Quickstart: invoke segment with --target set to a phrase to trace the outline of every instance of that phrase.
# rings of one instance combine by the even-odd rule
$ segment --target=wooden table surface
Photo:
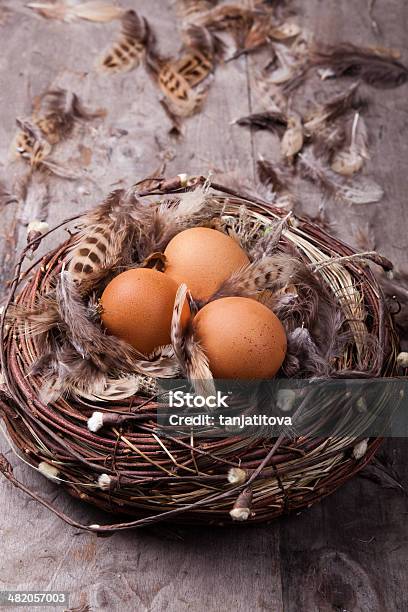
[[[155,527],[105,538],[74,531],[0,478],[0,589],[42,589],[70,591],[72,607],[89,605],[92,610],[127,611],[189,610],[358,611],[376,612],[408,610],[407,577],[408,537],[408,496],[359,476],[317,506],[267,525],[244,529],[222,528]],[[261,155],[271,160],[276,152],[276,140],[268,133],[250,134],[247,130],[231,125],[232,120],[260,109],[252,67],[253,58],[243,58],[219,68],[203,111],[185,123],[185,136],[177,142],[168,135],[169,121],[159,103],[157,89],[142,69],[108,78],[94,70],[95,57],[108,45],[118,24],[67,23],[46,20],[25,8],[25,1],[5,0],[0,2],[0,180],[10,189],[20,193],[19,202],[1,209],[0,244],[0,282],[10,278],[17,250],[25,243],[27,222],[37,217],[54,224],[68,216],[87,209],[117,185],[127,185],[155,171],[166,160],[168,176],[182,172],[205,174],[210,170],[253,185],[255,160]],[[371,103],[366,116],[371,136],[368,173],[376,177],[386,191],[382,203],[353,207],[324,202],[324,213],[332,232],[358,245],[363,235],[402,270],[407,271],[408,221],[405,211],[407,186],[408,124],[407,86],[391,91],[369,90]],[[48,184],[48,197],[39,197],[45,188],[34,179],[25,195],[19,187],[25,166],[10,159],[9,148],[15,129],[15,118],[29,115],[32,99],[51,85],[73,89],[88,106],[106,108],[107,116],[76,128],[75,136],[58,149],[58,159],[82,167],[82,177],[78,182],[52,178]],[[351,41],[363,45],[378,45],[397,48],[408,62],[408,6],[404,0],[300,0],[292,3],[297,21],[325,42]],[[109,521],[89,507],[72,501],[65,493],[15,458],[3,436],[0,447],[14,465],[17,476],[82,522]],[[174,4],[169,0],[153,2],[139,0],[120,3],[137,9],[153,23],[165,51],[177,49],[178,37]],[[382,449],[407,486],[408,442],[396,439],[387,441]],[[300,212],[317,215],[321,200],[307,189]],[[49,239],[43,249],[55,244]]]

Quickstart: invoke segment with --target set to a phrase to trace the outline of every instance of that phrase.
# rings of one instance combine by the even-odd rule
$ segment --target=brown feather
[[[127,266],[131,265],[133,260],[133,241],[137,231],[132,214],[136,204],[136,199],[126,194],[125,190],[118,190],[111,193],[101,205],[86,215],[81,222],[83,226],[68,257],[68,271],[71,276],[81,287],[81,292],[88,292],[96,286],[104,277],[113,272],[117,273]]]
[[[261,159],[257,161],[257,173],[259,181],[264,185],[268,187],[272,187],[276,193],[286,193],[288,190],[287,186],[288,182],[288,172],[286,168],[283,168],[277,164],[273,164],[269,161]]]
[[[99,67],[103,71],[111,74],[130,71],[139,65],[150,39],[150,31],[148,23],[145,18],[141,17],[134,10],[130,10],[125,12],[121,20],[121,29],[120,36],[98,61]]]
[[[88,120],[101,116],[105,113],[100,110],[92,112],[84,108],[78,97],[75,93],[62,89],[57,89],[53,90],[49,90],[42,94],[34,110],[33,118],[34,122],[40,129],[43,135],[50,144],[55,144],[68,136],[72,131],[76,120]]]
[[[174,70],[174,74],[179,75],[184,79],[189,87],[193,88],[206,79],[212,71],[213,65],[206,55],[204,55],[201,51],[193,49],[182,55],[181,59],[175,60],[172,64],[172,69]],[[162,72],[160,78],[163,78]]]
[[[175,135],[179,135],[181,131],[177,117],[188,117],[196,113],[202,106],[206,98],[215,64],[222,56],[224,48],[222,41],[202,25],[190,24],[186,29],[183,36],[183,46],[177,58],[162,57],[158,50],[155,38],[151,35],[146,54],[146,67],[166,98],[161,104],[172,121]]]
[[[183,20],[190,20],[195,18],[201,13],[207,12],[213,8],[218,4],[219,0],[177,0],[177,7],[178,13]]]
[[[281,255],[266,256],[247,265],[232,274],[229,278],[224,281],[220,287],[209,300],[210,301],[229,296],[234,296],[253,297],[266,290],[275,290],[287,284],[290,280],[295,271],[296,261],[285,255]]]
[[[249,27],[243,42],[243,49],[246,53],[251,52],[260,48],[270,41],[271,29],[271,22],[270,15],[260,15],[253,19],[252,25]]]
[[[298,377],[323,376],[327,375],[327,362],[320,353],[315,343],[310,334],[309,330],[303,327],[297,327],[287,335],[287,353],[282,367],[282,371],[284,375],[290,378]]]
[[[59,346],[56,354],[49,354],[48,363],[45,355],[42,359],[42,367],[48,367],[52,382],[45,385],[45,392],[53,397],[68,390],[72,384],[78,389],[93,389],[103,383],[105,378],[110,375],[117,376],[127,373],[137,373],[148,376],[173,377],[178,373],[178,365],[174,357],[172,347],[161,347],[147,358],[118,338],[106,334],[100,323],[96,323],[77,287],[68,272],[62,271],[59,277],[56,288],[56,301],[60,319],[59,329],[64,332],[63,343]]]
[[[7,320],[9,324],[15,324],[21,333],[34,336],[43,334],[55,328],[61,321],[56,300],[52,293],[47,295],[38,295],[33,306],[28,309],[25,305],[17,304],[11,304],[8,309],[7,314]]]
[[[331,163],[333,156],[343,148],[347,139],[346,128],[343,122],[333,123],[329,122],[320,124],[314,131],[310,138],[312,143],[313,151],[314,155],[319,158],[328,163]]]
[[[286,130],[288,121],[286,115],[278,111],[268,111],[260,113],[255,113],[245,117],[238,119],[235,123],[240,126],[248,127],[252,130],[268,130],[282,137]]]
[[[205,100],[208,92],[208,87],[200,90],[194,88],[190,85],[189,80],[194,82],[192,74],[188,74],[188,71],[191,66],[191,55],[186,59],[176,60],[172,60],[162,65],[157,75],[157,79],[160,89],[166,97],[169,108],[174,115],[182,117],[188,117],[198,112]],[[180,72],[180,68],[187,72],[187,77]],[[202,80],[203,73],[201,71],[200,80]]]
[[[258,238],[250,252],[251,259],[256,261],[265,257],[269,257],[273,256],[277,248],[282,235],[283,231],[287,226],[288,219],[292,216],[292,212],[279,220],[277,220],[265,229],[262,235]]]
[[[358,110],[366,103],[362,99],[357,97],[357,92],[359,87],[359,83],[355,83],[347,90],[336,95],[320,105],[318,105],[305,115],[304,120],[305,131],[312,134],[322,123],[331,122],[343,115],[351,110]]]
[[[206,27],[194,24],[189,24],[183,32],[183,45],[186,51],[190,49],[201,53],[206,58],[214,64],[214,63],[222,60],[226,49],[225,43],[213,32]]]
[[[17,119],[16,122],[20,129],[15,136],[12,147],[19,156],[30,164],[32,168],[40,169],[51,173],[62,178],[73,180],[80,178],[80,173],[49,157],[53,147],[45,137],[39,127],[33,122],[27,119],[23,120]]]
[[[311,56],[311,64],[316,67],[329,67],[336,77],[349,76],[358,78],[375,87],[385,89],[399,87],[408,81],[408,70],[406,66],[387,54],[380,53],[374,49],[366,48],[361,48],[351,44],[346,43],[335,47],[323,47],[313,50]]]
[[[182,325],[181,316],[186,299],[190,302],[190,312],[194,313],[195,307],[186,285],[182,284],[178,289],[176,296],[173,313],[171,327],[171,337],[173,349],[182,371],[189,381],[193,383],[196,393],[204,395],[214,393],[214,388],[213,377],[210,369],[208,360],[202,348],[194,336],[193,323],[193,314],[191,314],[190,319],[187,324]]]
[[[29,120],[16,119],[17,126],[20,128],[16,135],[12,146],[18,155],[29,162],[31,166],[35,167],[40,165],[51,152],[52,148],[50,144],[44,137],[39,127]]]
[[[253,23],[253,11],[238,5],[230,4],[217,6],[202,16],[197,22],[214,30],[225,30],[230,32],[238,42],[238,47],[241,48],[249,30]]]
[[[175,234],[184,229],[204,223],[214,216],[214,202],[208,191],[208,183],[195,188],[194,190],[185,192],[164,200],[158,205],[154,203],[145,204],[141,202],[132,210],[132,216],[137,228],[137,261],[142,261],[152,253],[157,252],[163,252],[168,243]]]
[[[304,140],[303,126],[301,117],[298,115],[293,113],[288,118],[287,128],[281,140],[281,151],[282,155],[289,163],[293,162],[294,158],[301,150],[303,146]]]

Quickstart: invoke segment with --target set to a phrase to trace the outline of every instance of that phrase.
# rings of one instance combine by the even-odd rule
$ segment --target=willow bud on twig
[[[247,471],[241,468],[231,468],[228,472],[228,482],[231,484],[236,485],[243,484],[247,479]]]
[[[111,413],[104,413],[99,411],[95,411],[89,419],[87,423],[89,431],[96,433],[103,427],[109,426],[120,425],[126,421],[130,419],[134,418],[134,415]]]
[[[48,223],[41,221],[37,220],[33,220],[28,224],[27,231],[27,245],[35,241],[31,246],[29,251],[29,255],[32,256],[34,252],[38,249],[40,243],[40,239],[49,229]]]
[[[354,447],[353,450],[353,457],[357,460],[359,460],[363,458],[367,451],[368,447],[368,438],[358,442]]]
[[[231,518],[236,521],[245,521],[251,516],[252,512],[251,508],[252,506],[252,489],[249,487],[242,491],[239,495],[230,513]]]
[[[108,474],[104,473],[99,476],[98,481],[98,485],[100,489],[105,490],[110,490],[112,486],[112,479]]]
[[[397,357],[397,363],[400,367],[404,368],[408,368],[408,352],[400,352]]]
[[[58,468],[44,461],[43,461],[39,463],[38,468],[39,472],[44,476],[50,480],[54,482],[59,483],[60,482],[59,477],[59,472]]]

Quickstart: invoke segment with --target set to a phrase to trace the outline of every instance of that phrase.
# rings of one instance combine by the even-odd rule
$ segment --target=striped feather
[[[295,271],[297,264],[296,260],[291,259],[286,255],[275,255],[264,257],[246,265],[226,279],[209,301],[230,296],[254,297],[267,290],[275,290],[288,284]]]
[[[71,277],[86,291],[93,287],[110,272],[118,271],[132,263],[132,244],[136,230],[132,214],[136,201],[134,197],[127,197],[125,190],[116,190],[110,194],[100,206],[86,216],[83,221],[83,227],[78,236],[75,244],[68,257],[68,265],[67,270]]]
[[[99,68],[103,71],[111,74],[130,71],[139,65],[147,43],[149,35],[149,28],[146,20],[138,15],[135,11],[129,10],[123,16],[121,21],[122,25],[120,36],[104,54],[99,60]]]
[[[185,301],[191,299],[186,284],[181,284],[176,295],[171,326],[171,340],[175,355],[178,360],[183,373],[194,386],[196,393],[204,395],[214,393],[215,389],[213,379],[208,360],[203,350],[200,345],[194,337],[192,322],[192,317],[187,325],[183,327],[181,317]],[[195,310],[190,306],[191,311]]]

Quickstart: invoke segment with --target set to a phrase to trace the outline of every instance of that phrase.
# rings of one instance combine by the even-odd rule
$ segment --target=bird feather
[[[214,387],[213,377],[209,365],[208,359],[198,341],[194,336],[194,331],[192,323],[192,315],[188,323],[183,325],[181,317],[186,300],[192,301],[187,286],[183,283],[178,289],[175,300],[171,325],[171,339],[174,352],[184,375],[192,382],[196,392],[204,395],[214,393]],[[190,305],[190,313],[195,310]]]
[[[265,112],[255,113],[248,116],[242,117],[235,121],[236,125],[248,127],[252,130],[267,130],[282,137],[287,127],[288,120],[285,114],[278,111],[267,111]]]
[[[357,112],[353,120],[351,140],[349,147],[338,152],[335,156],[331,164],[332,170],[344,176],[351,176],[360,170],[363,166],[365,159],[369,158],[368,151],[368,132],[363,118]]]
[[[357,93],[359,86],[359,82],[352,84],[351,87],[329,99],[325,103],[318,105],[306,114],[304,118],[304,126],[308,134],[312,134],[323,124],[327,122],[331,122],[353,109],[358,109],[362,107],[363,101],[357,97]]]
[[[375,49],[365,48],[361,48],[348,43],[345,43],[336,47],[332,46],[317,48],[311,51],[311,65],[317,67],[329,67],[335,77],[347,76],[356,77],[377,88],[381,88],[386,89],[398,87],[407,82],[408,78],[408,68],[400,62],[390,55]]]
[[[110,47],[98,60],[98,68],[105,73],[112,74],[130,71],[138,66],[148,45],[150,40],[152,40],[149,25],[145,18],[139,16],[137,12],[133,10],[128,10],[123,15],[121,19],[121,31],[119,36]]]
[[[303,146],[304,141],[303,126],[302,121],[300,116],[296,114],[291,114],[288,118],[287,128],[281,140],[281,155],[290,163],[292,163],[296,154],[300,152]]]
[[[73,3],[72,0],[59,0],[47,2],[30,2],[27,6],[38,13],[42,16],[49,19],[53,19],[71,22],[79,19],[83,19],[96,22],[108,22],[118,18],[123,14],[123,9],[106,2],[98,0],[91,0],[87,2],[77,3]]]
[[[104,111],[99,110],[94,112],[85,108],[76,94],[70,91],[63,89],[53,89],[45,92],[41,95],[34,109],[33,120],[49,143],[53,145],[70,135],[76,120],[89,120],[103,115]]]
[[[81,223],[82,227],[67,257],[67,271],[80,286],[82,292],[88,292],[110,273],[119,271],[132,263],[133,248],[132,243],[137,231],[132,213],[136,205],[136,200],[133,196],[127,195],[124,190],[116,190],[109,195],[102,204],[83,217]]]
[[[299,156],[299,169],[302,176],[323,188],[326,191],[340,200],[353,204],[366,204],[380,201],[383,196],[383,189],[373,180],[365,177],[358,179],[350,179],[347,181],[342,177],[337,174],[323,162],[318,159],[310,148]]]
[[[240,270],[234,272],[224,281],[216,292],[210,297],[209,301],[231,296],[253,297],[266,290],[274,290],[287,284],[294,273],[296,262],[286,255],[277,254],[263,257],[242,267]]]

